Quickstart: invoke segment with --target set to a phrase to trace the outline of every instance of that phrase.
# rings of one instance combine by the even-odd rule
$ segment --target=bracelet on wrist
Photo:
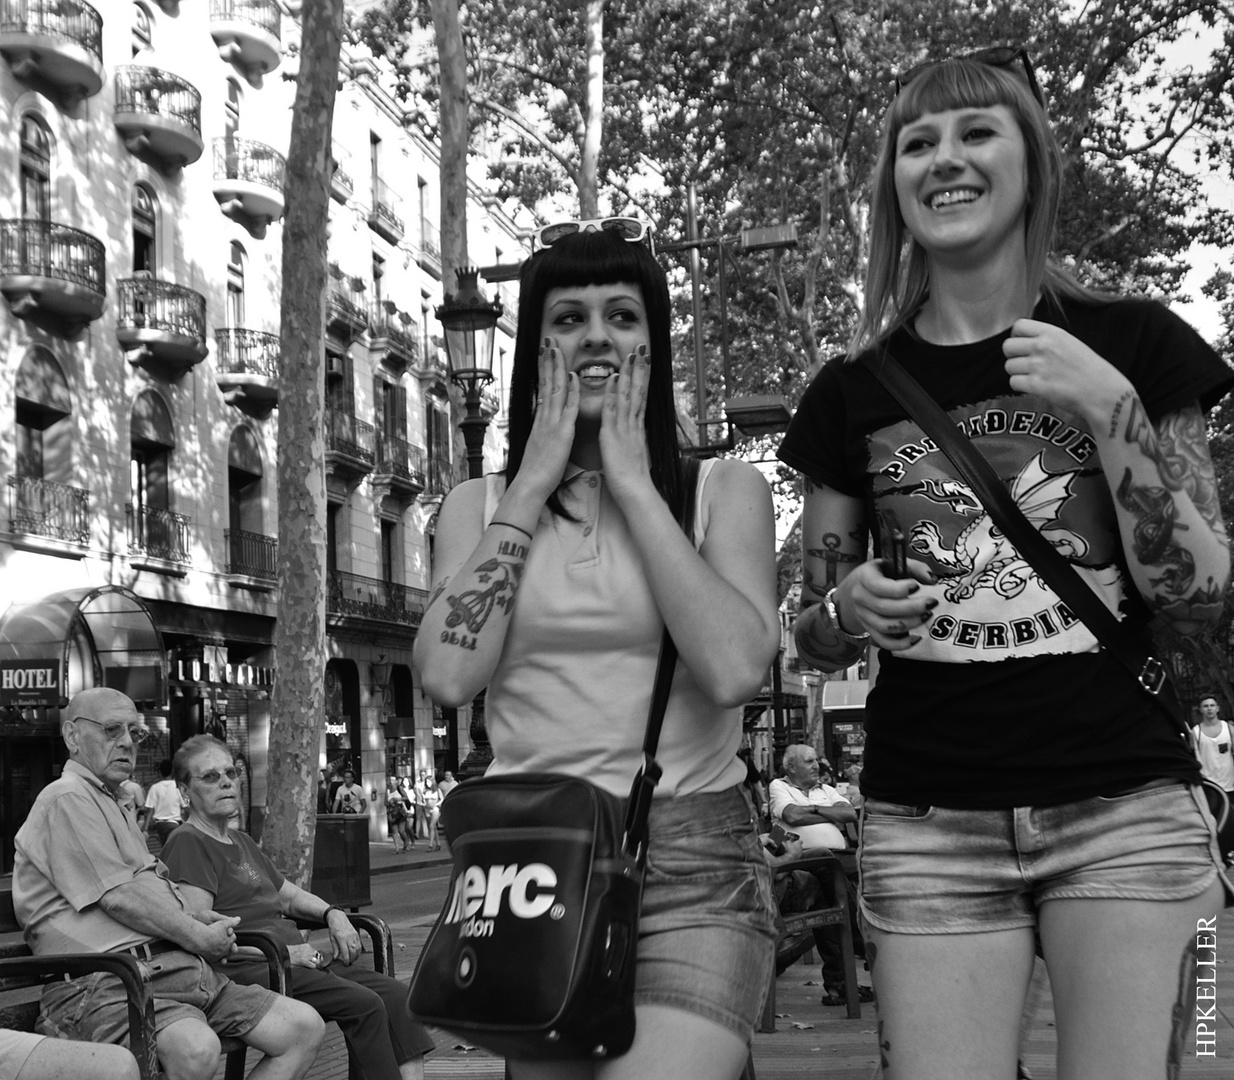
[[[823,595],[822,604],[830,619],[837,634],[845,640],[855,644],[868,642],[870,636],[868,632],[863,632],[859,634],[851,634],[844,630],[841,624],[837,606],[834,600],[834,594],[839,586],[834,586]]]
[[[489,526],[503,526],[514,530],[523,534],[529,541],[533,540],[533,535],[529,531],[511,523],[501,520],[494,519],[489,522]]]
[[[329,905],[321,917],[321,921],[324,923],[328,923],[328,918],[331,912],[338,911],[342,913],[346,916],[347,912],[342,907],[335,905]]]

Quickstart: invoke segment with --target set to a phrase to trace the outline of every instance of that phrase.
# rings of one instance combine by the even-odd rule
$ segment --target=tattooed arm
[[[1214,472],[1207,448],[1202,411],[1193,403],[1161,419],[1154,429],[1133,386],[1121,372],[1062,328],[1032,320],[1018,320],[1004,348],[1012,389],[1038,394],[1084,420],[1092,436],[1106,480],[1113,495],[1122,543],[1134,584],[1151,609],[1167,618],[1180,633],[1194,633],[1218,618],[1230,568],[1229,545],[1218,502]]]
[[[908,560],[911,579],[893,580],[884,575],[882,560],[867,560],[868,534],[863,501],[803,477],[805,497],[802,524],[803,566],[802,607],[793,630],[799,654],[807,662],[823,671],[838,671],[856,662],[866,647],[864,642],[853,642],[845,635],[869,634],[874,645],[893,651],[903,651],[916,643],[915,631],[922,625],[935,601],[920,598],[918,581],[929,581],[928,569],[918,560]],[[833,587],[837,587],[833,599],[841,622],[838,629],[821,600]]]

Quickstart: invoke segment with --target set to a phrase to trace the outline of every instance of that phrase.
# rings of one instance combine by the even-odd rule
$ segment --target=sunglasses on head
[[[565,221],[542,227],[530,233],[533,247],[548,247],[565,237],[584,232],[602,231],[613,234],[629,242],[636,243],[646,239],[654,255],[653,223],[630,217],[608,217],[600,218]]]
[[[895,76],[896,95],[915,78],[926,71],[954,60],[966,60],[997,68],[1013,68],[1018,64],[1022,64],[1029,88],[1035,100],[1044,108],[1045,99],[1026,48],[1022,46],[996,46],[938,60],[925,61]]]

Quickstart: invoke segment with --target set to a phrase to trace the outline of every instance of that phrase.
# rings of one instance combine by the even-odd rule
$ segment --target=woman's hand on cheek
[[[650,370],[647,348],[641,345],[623,361],[618,375],[610,379],[605,389],[600,434],[600,444],[604,475],[610,490],[618,500],[637,489],[640,483],[650,484],[649,458],[646,441],[645,412]]]
[[[539,357],[538,399],[518,479],[533,486],[541,497],[547,498],[559,485],[565,470],[574,440],[580,388],[577,373],[567,372],[562,354],[547,337],[541,346]]]
[[[1111,364],[1074,336],[1060,327],[1029,319],[1020,319],[1012,326],[1012,333],[1003,346],[1011,388],[1018,392],[1042,397],[1073,418],[1080,419],[1093,431],[1108,416],[1112,406],[1131,387],[1128,379]]]

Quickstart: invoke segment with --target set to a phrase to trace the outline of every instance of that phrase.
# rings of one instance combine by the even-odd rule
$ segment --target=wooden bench
[[[149,977],[139,960],[126,952],[65,954],[35,957],[29,950],[15,916],[11,888],[0,890],[0,1026],[33,1032],[39,1013],[43,985],[48,978],[68,975],[75,978],[103,971],[121,978],[128,998],[129,1047],[137,1062],[141,1080],[157,1080],[159,1073],[153,1004]],[[286,992],[287,948],[267,933],[249,932],[237,935],[238,943],[261,949],[270,968],[271,984]],[[246,1046],[239,1039],[221,1038],[222,1052],[226,1058],[226,1080],[243,1080]]]
[[[825,926],[840,927],[847,1013],[848,1018],[859,1018],[861,1014],[856,973],[854,944],[850,918],[846,876],[839,859],[834,855],[819,855],[776,866],[773,871],[777,876],[797,870],[829,876],[835,902],[832,906],[776,916],[779,930],[776,964],[770,980],[759,1030],[767,1034],[775,1031],[775,1011],[776,977],[813,946],[813,930]]]

